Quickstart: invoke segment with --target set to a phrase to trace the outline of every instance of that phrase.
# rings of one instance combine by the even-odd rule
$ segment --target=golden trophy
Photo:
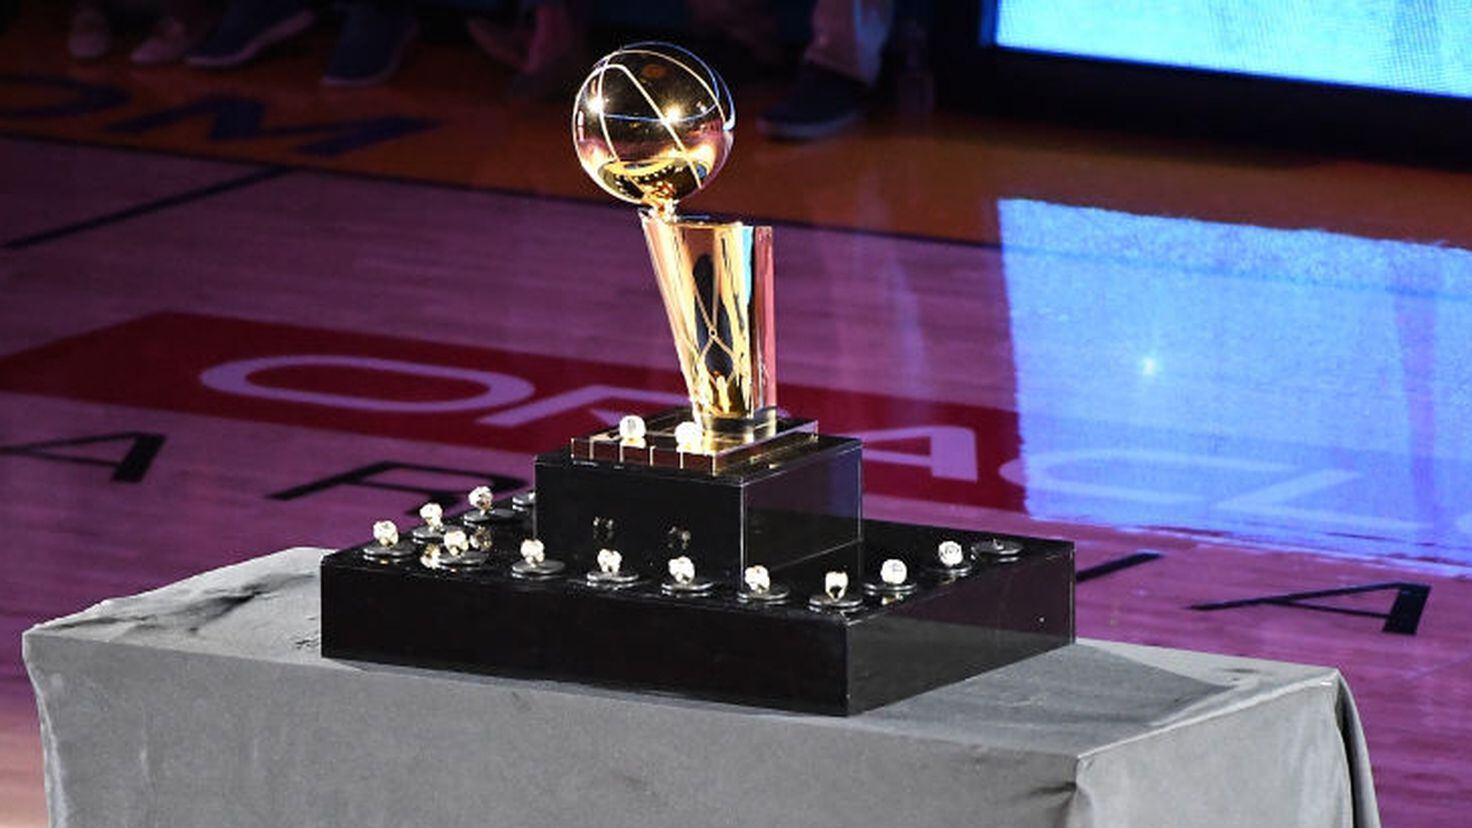
[[[621,48],[598,61],[577,93],[572,118],[573,145],[584,170],[605,192],[637,206],[691,403],[690,425],[681,435],[686,454],[713,458],[712,471],[750,458],[751,452],[740,449],[779,438],[784,430],[778,420],[773,307],[772,228],[677,214],[678,202],[706,187],[720,171],[732,149],[735,112],[730,93],[719,75],[694,54],[670,44],[644,43]],[[645,444],[659,443],[668,422],[657,422],[645,431]]]
[[[732,97],[721,77],[696,55],[667,43],[640,43],[618,49],[596,62],[575,96],[571,124],[574,148],[582,167],[601,189],[636,206],[691,405],[644,416],[629,415],[615,428],[570,438],[568,450],[538,457],[538,527],[550,548],[573,548],[581,560],[614,546],[629,563],[654,568],[667,559],[686,557],[718,582],[739,586],[742,571],[755,564],[775,569],[820,552],[854,545],[862,538],[860,448],[858,440],[818,434],[815,421],[788,416],[777,410],[772,228],[679,213],[679,202],[709,185],[727,160],[734,140],[735,112]],[[693,538],[675,545],[669,538]]]

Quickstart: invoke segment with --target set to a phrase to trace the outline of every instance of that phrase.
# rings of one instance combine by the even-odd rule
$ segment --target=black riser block
[[[624,567],[643,572],[662,572],[673,555],[668,543],[671,528],[690,532],[688,555],[701,575],[735,587],[747,565],[762,564],[775,573],[802,560],[861,540],[861,446],[858,440],[821,436],[810,446],[772,466],[713,476],[644,467],[572,461],[565,450],[539,456],[536,463],[537,535],[549,549],[556,549],[571,568],[580,573],[595,568],[597,552],[604,545],[595,535],[594,518],[612,519],[614,527],[613,547],[624,556]]]

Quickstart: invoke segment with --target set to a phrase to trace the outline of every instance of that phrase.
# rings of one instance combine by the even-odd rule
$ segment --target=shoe
[[[398,70],[408,46],[418,34],[418,19],[410,8],[396,3],[359,2],[352,6],[322,81],[327,86],[364,86],[384,82]]]
[[[73,58],[79,60],[94,60],[105,56],[112,48],[112,34],[110,24],[105,14],[98,8],[87,5],[79,8],[72,15],[68,38],[68,51]]]
[[[527,56],[530,34],[527,30],[502,26],[484,18],[472,17],[467,20],[466,26],[467,32],[474,43],[488,56],[493,60],[515,70],[519,70],[523,68]]]
[[[176,63],[182,59],[203,41],[208,28],[198,24],[191,26],[178,17],[164,16],[157,21],[148,37],[130,55],[131,63],[142,66],[152,66]]]
[[[565,99],[575,92],[588,64],[584,51],[587,21],[565,0],[544,0],[538,3],[534,12],[524,60],[505,91],[509,100]]]
[[[800,67],[797,79],[788,95],[761,115],[758,119],[758,127],[768,137],[785,140],[812,140],[836,134],[859,120],[871,86],[818,65],[805,63]]]
[[[232,68],[250,61],[267,48],[305,32],[316,21],[316,12],[299,0],[235,0],[228,7],[219,25],[200,47],[185,59],[189,65],[202,68]]]

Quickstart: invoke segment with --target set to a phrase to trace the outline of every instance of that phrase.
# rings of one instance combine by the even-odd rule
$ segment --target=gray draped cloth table
[[[324,660],[319,653],[317,567],[323,549],[292,549],[197,576],[152,592],[108,601],[24,633],[25,660],[38,696],[50,817],[56,826],[705,826],[1173,826],[1375,826],[1380,824],[1362,734],[1348,689],[1336,670],[1096,641],[1084,642],[857,716],[819,717],[552,683]]]

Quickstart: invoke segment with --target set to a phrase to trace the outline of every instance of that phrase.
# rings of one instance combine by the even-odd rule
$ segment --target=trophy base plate
[[[603,463],[669,469],[715,475],[778,459],[795,449],[817,441],[817,424],[815,420],[776,416],[744,432],[706,432],[699,446],[692,450],[683,448],[676,437],[676,427],[691,418],[690,408],[672,408],[647,417],[645,436],[635,441],[623,440],[616,428],[571,438],[568,452],[574,461]]]
[[[622,589],[599,588],[574,569],[536,579],[515,576],[516,552],[530,525],[497,527],[487,563],[477,567],[429,569],[416,558],[394,562],[365,557],[359,545],[326,556],[321,563],[322,651],[328,657],[581,683],[822,714],[849,715],[892,702],[1073,642],[1073,545],[1069,542],[864,520],[863,540],[775,573],[772,593],[788,592],[784,600],[757,600],[723,582],[706,591],[673,594],[654,576]],[[934,550],[945,539],[979,551],[960,567],[940,567]],[[880,564],[891,557],[906,563],[909,588],[895,589],[879,579]],[[851,585],[841,601],[822,601],[825,572],[847,571]],[[998,539],[1016,554],[987,555]],[[548,561],[559,559],[559,550],[548,547]]]

